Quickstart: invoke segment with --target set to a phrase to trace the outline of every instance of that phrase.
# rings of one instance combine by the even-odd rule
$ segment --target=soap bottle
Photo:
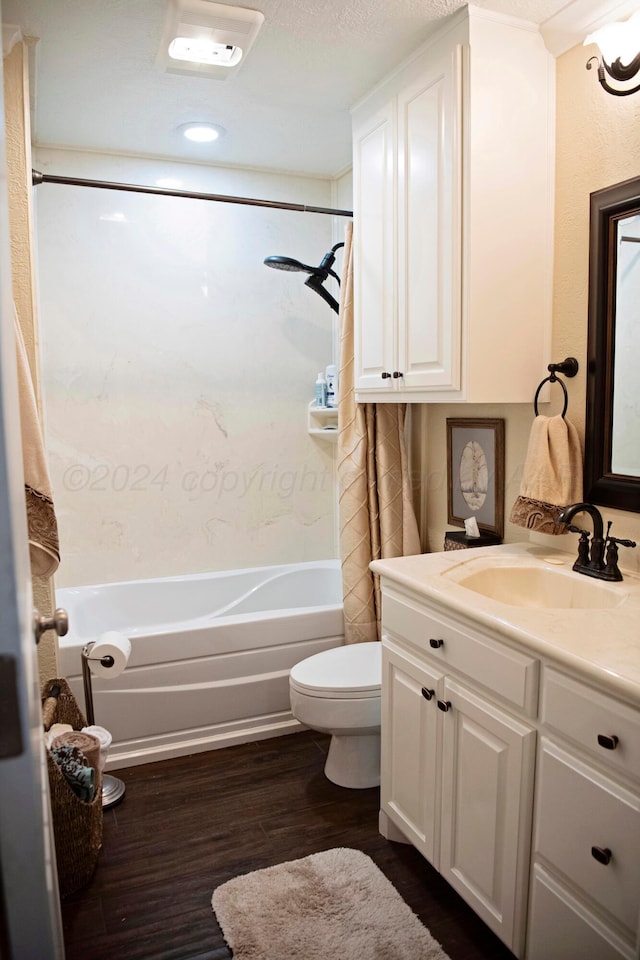
[[[327,382],[321,370],[318,374],[315,386],[315,406],[318,408],[327,408]]]
[[[329,364],[326,369],[327,397],[326,404],[328,408],[338,408],[338,374],[336,364]]]

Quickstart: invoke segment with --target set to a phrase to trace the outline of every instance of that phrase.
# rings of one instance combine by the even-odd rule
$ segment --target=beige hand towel
[[[17,353],[18,381],[27,521],[32,575],[49,577],[56,571],[60,560],[57,524],[52,497],[52,492],[34,391],[25,347],[16,311],[14,307],[15,332]]]
[[[560,415],[552,417],[536,416],[531,430],[519,495],[512,508],[511,522],[528,529],[554,535],[568,533],[567,525],[556,523],[558,513],[562,507],[581,501],[583,494],[583,464],[579,437],[574,426]]]

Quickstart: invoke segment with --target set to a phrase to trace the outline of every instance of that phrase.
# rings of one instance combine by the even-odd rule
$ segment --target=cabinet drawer
[[[549,727],[572,739],[600,760],[629,775],[640,778],[640,711],[619,703],[610,697],[569,678],[552,669],[545,669],[541,712],[543,722]],[[605,738],[611,750],[599,743],[598,737]]]
[[[454,669],[466,675],[516,706],[531,716],[535,716],[537,709],[538,675],[538,661],[484,637],[468,633],[435,616],[410,600],[385,592],[383,600],[383,628],[393,634],[397,634],[422,655],[429,653],[442,669]],[[430,641],[442,641],[440,646],[434,647]]]
[[[619,938],[599,921],[578,901],[536,864],[533,875],[526,955],[527,960],[575,960],[580,957],[589,960],[630,960],[634,957],[633,948]]]
[[[633,933],[637,928],[640,884],[640,798],[569,755],[543,737],[539,768],[538,821],[535,841],[536,851],[582,889],[591,899]],[[610,861],[606,865],[593,856],[593,848],[610,851]]]

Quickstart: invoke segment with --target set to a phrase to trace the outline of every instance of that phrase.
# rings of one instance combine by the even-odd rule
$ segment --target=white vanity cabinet
[[[551,668],[545,671],[541,702],[541,734],[537,770],[535,827],[527,960],[573,960],[575,956],[596,957],[600,960],[632,960],[640,955],[640,717],[637,711],[592,687]]]
[[[535,660],[494,642],[489,636],[472,635],[453,621],[436,616],[413,599],[387,587],[384,597],[382,724],[381,832],[393,839],[395,834],[389,822],[408,838],[517,955],[522,955],[526,915],[535,741],[535,731],[526,715],[535,710],[538,670]]]
[[[531,392],[547,364],[551,308],[553,210],[553,61],[536,29],[530,24],[468,6],[450,18],[440,32],[353,109],[354,178],[355,384],[358,401],[407,401],[530,402]]]

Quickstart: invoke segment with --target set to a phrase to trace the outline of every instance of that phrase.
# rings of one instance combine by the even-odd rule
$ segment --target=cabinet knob
[[[451,702],[449,701],[437,700],[437,706],[441,711],[446,712],[451,708]]]
[[[444,643],[443,639],[429,638],[429,646],[435,649],[442,647]]]
[[[592,856],[600,863],[607,866],[610,862],[612,856],[612,852],[609,848],[605,848],[594,846],[592,846],[591,851]]]
[[[610,750],[614,750],[617,748],[619,741],[617,735],[605,735],[599,734],[597,737],[597,741],[600,746],[606,749]]]
[[[386,379],[391,378],[391,373],[387,371],[383,371],[381,374],[381,378],[384,379]]]
[[[392,375],[393,378],[396,379],[403,377],[404,375],[403,373],[398,371],[394,371]]]
[[[434,697],[435,691],[431,689],[428,689],[424,687],[422,687],[422,691],[421,691],[424,698],[429,701]]]

